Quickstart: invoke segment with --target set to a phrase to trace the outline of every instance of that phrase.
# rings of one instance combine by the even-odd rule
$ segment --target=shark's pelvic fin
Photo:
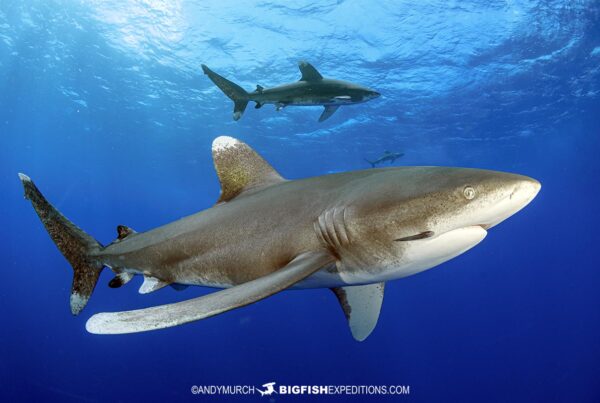
[[[108,284],[110,288],[118,288],[129,282],[134,276],[134,274],[129,272],[122,271],[117,273],[113,279]]]
[[[336,288],[331,289],[337,297],[347,319],[353,336],[358,341],[362,341],[366,339],[374,329],[377,323],[383,299],[385,283],[381,283],[358,286],[352,286]]]
[[[225,136],[220,136],[213,141],[212,150],[214,164],[221,186],[221,193],[218,203],[226,202],[236,197],[246,191],[261,188],[285,181],[271,166],[250,147],[246,144],[234,138]]]
[[[339,107],[339,105],[326,105],[328,106],[324,106],[324,109],[318,121],[322,122],[329,118],[330,117],[336,112]]]
[[[156,291],[170,284],[169,282],[166,282],[154,277],[150,276],[144,276],[144,281],[138,291],[141,294],[145,294]]]
[[[73,269],[73,279],[70,298],[71,313],[78,315],[87,303],[94,289],[104,265],[92,256],[102,249],[102,245],[78,227],[64,216],[48,202],[29,177],[19,172],[19,177],[24,188],[26,199],[30,200],[35,210],[50,236],[62,254],[69,262]]]
[[[281,269],[265,276],[231,288],[186,301],[138,310],[108,313],[100,313],[91,317],[85,325],[88,332],[98,334],[119,334],[140,332],[160,329],[175,326],[209,317],[256,302],[270,296],[287,288],[309,276],[323,267],[333,262],[333,257],[324,251],[302,253]]]
[[[298,64],[300,71],[302,75],[300,81],[318,81],[323,79],[323,76],[318,72],[316,68],[309,63],[305,61],[300,61]]]

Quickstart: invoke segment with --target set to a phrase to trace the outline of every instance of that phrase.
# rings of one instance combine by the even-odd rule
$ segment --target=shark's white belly
[[[447,232],[435,237],[406,242],[401,255],[384,259],[369,267],[359,268],[346,268],[340,265],[337,272],[321,270],[298,284],[293,288],[320,288],[377,283],[402,278],[430,269],[463,253],[475,246],[485,238],[487,231],[480,226],[470,226]]]

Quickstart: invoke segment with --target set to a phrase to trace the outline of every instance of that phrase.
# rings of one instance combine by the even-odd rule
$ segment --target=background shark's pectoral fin
[[[309,63],[304,61],[301,61],[298,63],[300,71],[302,75],[300,81],[318,81],[323,79],[323,76],[318,72],[316,68]]]
[[[268,186],[285,181],[275,170],[275,169],[246,144],[234,138],[225,136],[217,137],[213,142],[212,151],[214,164],[221,186],[221,193],[218,203],[228,201],[236,197],[245,191]]]
[[[186,301],[138,310],[108,313],[100,313],[91,317],[86,324],[86,328],[90,333],[101,334],[117,334],[141,332],[171,327],[213,316],[261,300],[287,288],[309,276],[323,267],[333,262],[334,258],[328,252],[321,251],[317,252],[307,252],[298,256],[281,269],[268,275],[231,288]]]
[[[328,106],[324,106],[324,110],[319,118],[318,122],[322,122],[324,121],[330,117],[336,112],[339,107],[338,105],[326,105]]]
[[[144,281],[139,290],[139,294],[145,294],[156,291],[170,284],[169,282],[165,282],[157,278],[149,276],[144,276]]]
[[[352,286],[336,288],[331,289],[337,297],[347,319],[353,336],[358,341],[362,341],[366,339],[374,329],[377,323],[383,299],[385,283],[381,283],[358,286]]]

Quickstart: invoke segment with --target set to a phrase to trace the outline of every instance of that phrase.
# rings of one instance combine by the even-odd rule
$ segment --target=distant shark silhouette
[[[233,120],[240,120],[249,101],[255,101],[257,110],[265,104],[274,104],[277,110],[287,106],[310,106],[321,105],[325,107],[318,122],[326,121],[340,106],[361,103],[379,97],[379,93],[371,89],[349,82],[324,78],[311,64],[299,61],[299,68],[302,75],[300,81],[269,88],[265,88],[257,84],[256,91],[248,92],[236,84],[224,78],[210,69],[206,65],[202,65],[203,72],[234,102]]]
[[[74,273],[70,301],[73,314],[78,314],[86,305],[104,267],[109,267],[116,275],[109,285],[118,288],[140,274],[145,278],[139,293],[152,292],[171,284],[207,286],[227,289],[185,301],[138,310],[96,314],[87,321],[86,330],[98,334],[134,333],[170,327],[206,318],[256,302],[288,288],[331,288],[339,301],[356,340],[364,340],[376,326],[382,302],[385,282],[424,271],[463,253],[480,242],[491,228],[517,212],[530,202],[540,190],[540,183],[525,176],[484,170],[440,167],[403,167],[355,171],[298,180],[285,180],[247,144],[223,135],[213,142],[213,160],[221,185],[221,194],[216,206],[146,232],[137,232],[119,225],[116,240],[104,246],[67,219],[48,202],[29,177],[19,174],[25,193],[56,245],[72,266]]]
[[[385,151],[382,156],[373,161],[366,159],[364,160],[366,161],[373,167],[371,168],[375,168],[376,165],[381,164],[385,162],[389,162],[391,164],[395,162],[395,160],[404,156],[404,153],[398,153],[389,151]]]

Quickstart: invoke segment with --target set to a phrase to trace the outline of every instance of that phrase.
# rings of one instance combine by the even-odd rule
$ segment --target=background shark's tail
[[[224,94],[228,96],[234,103],[234,108],[233,119],[236,121],[240,119],[248,103],[249,99],[248,93],[238,85],[228,80],[209,69],[206,65],[202,65],[203,72],[222,90]]]
[[[366,159],[364,160],[370,164],[372,168],[375,168],[375,162],[373,162],[365,158]]]
[[[24,187],[26,199],[30,200],[35,210],[55,244],[72,266],[74,273],[70,299],[71,312],[76,315],[85,307],[95,287],[103,267],[102,263],[93,258],[92,254],[102,249],[102,245],[66,218],[48,202],[28,176],[20,173],[19,177]]]

